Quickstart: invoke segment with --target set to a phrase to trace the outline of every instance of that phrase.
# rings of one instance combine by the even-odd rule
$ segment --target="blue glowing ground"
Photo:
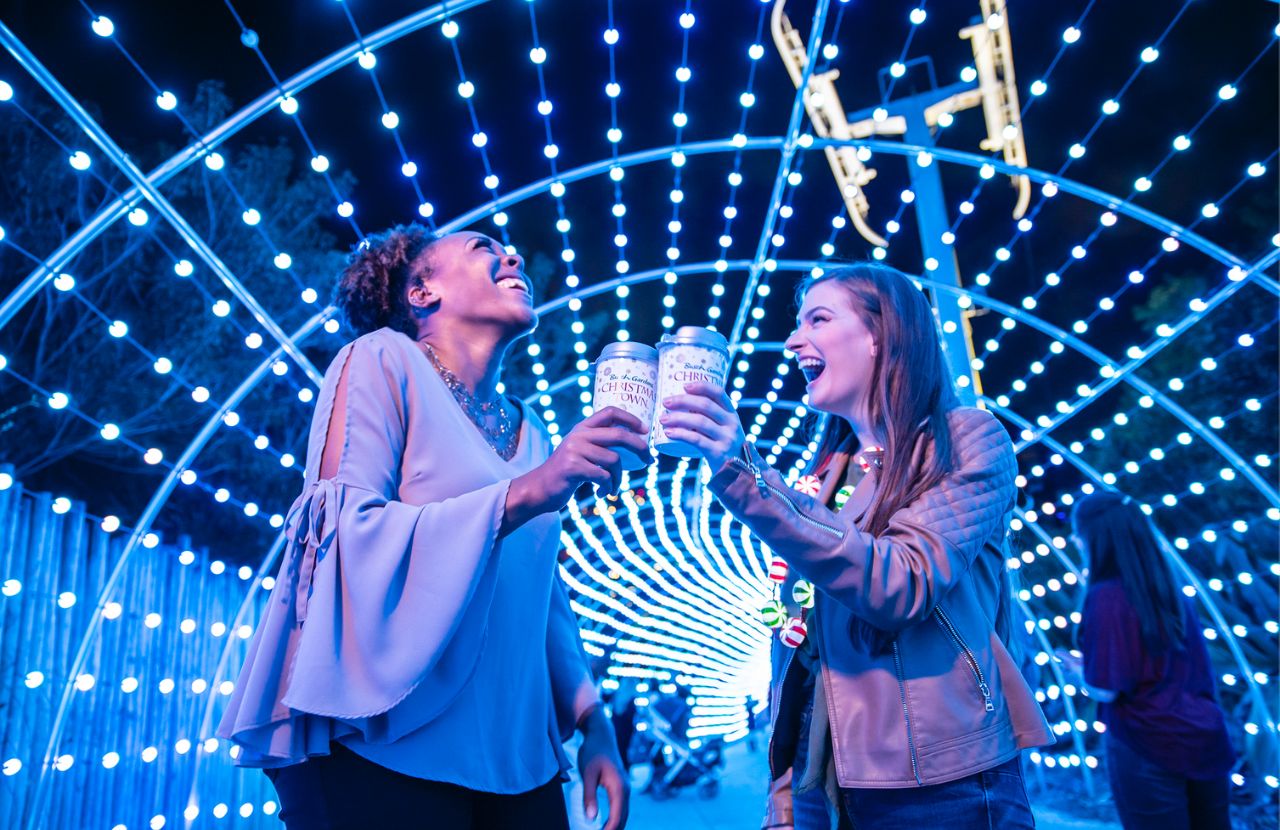
[[[690,788],[668,800],[656,801],[639,791],[648,772],[642,766],[633,771],[637,792],[633,793],[628,830],[754,830],[759,827],[763,811],[763,796],[768,776],[766,756],[763,750],[751,752],[744,741],[729,746],[720,793],[715,799],[702,799]],[[1085,819],[1068,815],[1037,801],[1034,790],[1031,795],[1038,830],[1114,830],[1120,826],[1118,822]],[[591,823],[581,820],[580,810],[571,809],[580,803],[580,791],[575,785],[569,792],[573,830],[594,830],[601,822]]]

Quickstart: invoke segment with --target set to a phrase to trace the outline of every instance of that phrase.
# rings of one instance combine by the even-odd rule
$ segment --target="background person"
[[[1105,742],[1108,774],[1117,811],[1126,830],[1229,830],[1229,774],[1235,760],[1216,690],[1202,626],[1191,599],[1183,595],[1146,516],[1129,497],[1113,492],[1100,492],[1083,498],[1072,511],[1073,532],[1090,565],[1078,636],[1083,662],[1069,661],[1070,667],[1081,671],[1090,696],[1099,701],[1099,718],[1106,726]]]

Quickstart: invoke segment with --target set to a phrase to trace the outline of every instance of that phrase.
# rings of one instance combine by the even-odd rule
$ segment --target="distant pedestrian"
[[[1230,830],[1228,774],[1235,758],[1217,696],[1203,630],[1192,600],[1183,595],[1157,541],[1150,520],[1130,498],[1112,491],[1088,496],[1076,505],[1072,518],[1074,535],[1089,562],[1089,579],[1077,638],[1083,655],[1083,678],[1090,696],[1099,701],[1100,718],[1106,726],[1107,765],[1115,804],[1125,830]]]

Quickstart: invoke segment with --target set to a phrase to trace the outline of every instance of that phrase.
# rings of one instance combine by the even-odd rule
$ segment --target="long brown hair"
[[[1072,514],[1073,530],[1088,559],[1090,588],[1102,580],[1119,578],[1126,598],[1138,617],[1142,641],[1148,651],[1155,654],[1183,650],[1186,630],[1183,603],[1171,569],[1160,548],[1151,521],[1130,498],[1117,492],[1102,491],[1085,497],[1076,504]]]
[[[868,262],[843,266],[804,280],[796,291],[798,304],[815,284],[835,281],[849,293],[850,305],[874,338],[876,349],[867,404],[868,415],[886,439],[883,466],[874,501],[867,512],[863,529],[874,536],[884,531],[892,514],[937,484],[954,466],[952,439],[946,413],[959,405],[937,334],[935,318],[929,302],[906,274],[888,266]],[[855,437],[851,426],[844,418],[828,416],[812,467],[817,473],[825,469],[836,452],[854,449]],[[913,467],[913,456],[931,441],[934,452],[922,454],[921,465]]]

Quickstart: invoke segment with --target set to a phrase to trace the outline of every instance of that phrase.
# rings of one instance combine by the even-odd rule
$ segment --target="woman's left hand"
[[[628,816],[630,791],[629,776],[620,758],[613,727],[602,706],[597,706],[584,719],[581,726],[583,740],[578,753],[578,767],[583,786],[583,805],[586,819],[594,821],[598,813],[597,791],[600,786],[605,789],[609,814],[604,830],[624,830]]]
[[[685,394],[672,396],[663,401],[667,411],[660,420],[668,437],[694,445],[710,465],[713,472],[717,472],[730,460],[741,455],[746,439],[740,421],[728,395],[722,387],[709,383],[695,382],[684,385]]]

